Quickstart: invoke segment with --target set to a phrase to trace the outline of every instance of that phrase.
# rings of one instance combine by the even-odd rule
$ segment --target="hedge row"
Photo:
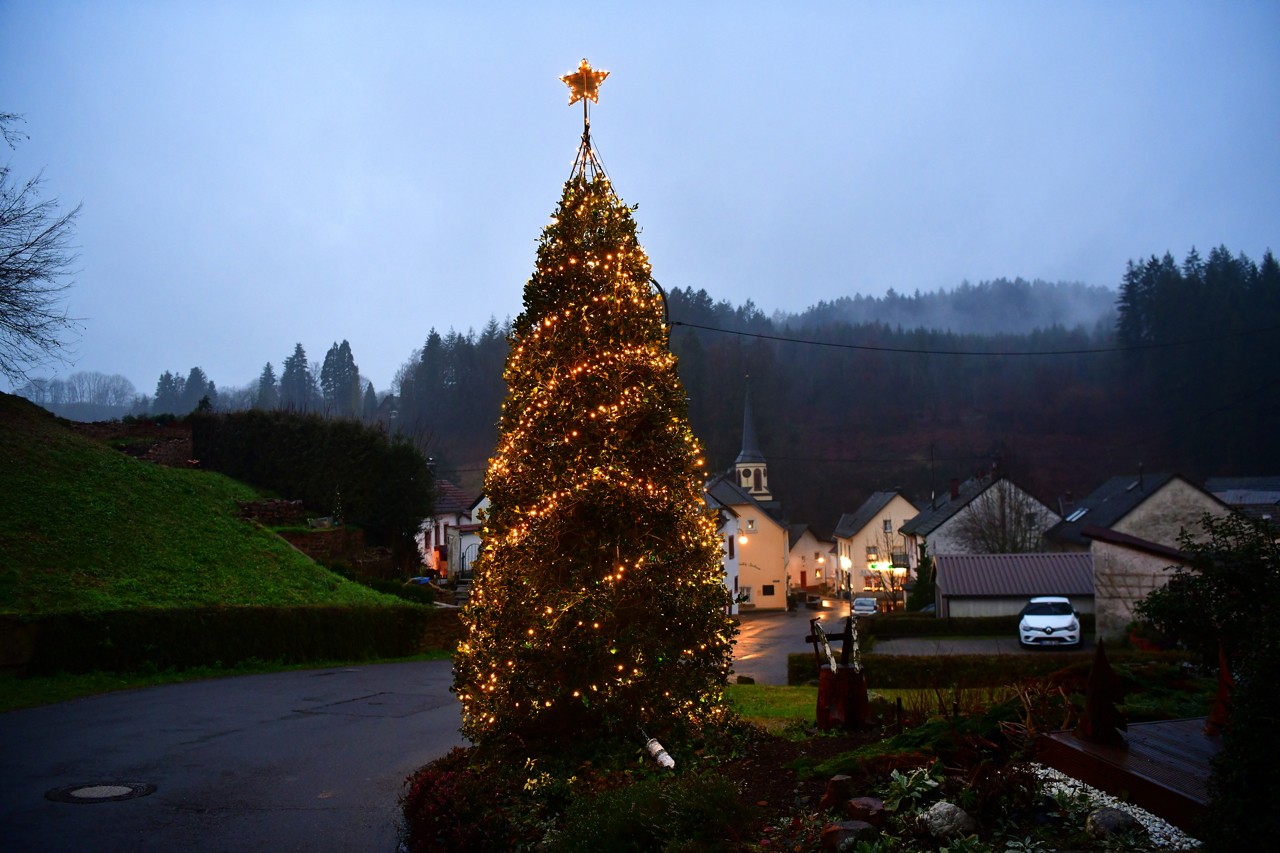
[[[1024,678],[1046,676],[1073,664],[1092,661],[1093,652],[1064,654],[950,655],[917,656],[874,654],[862,656],[863,670],[870,688],[897,689],[901,688],[948,689],[955,687],[986,687],[1013,684]],[[788,685],[799,685],[817,679],[819,666],[812,653],[788,655]],[[1108,652],[1107,657],[1112,664],[1157,660],[1172,662],[1191,659],[1183,652],[1150,652],[1117,650]]]
[[[463,634],[457,611],[406,604],[394,606],[342,606],[165,608],[48,615],[27,623],[8,625],[7,635],[22,635],[31,653],[21,669],[26,674],[48,674],[62,670],[67,672],[160,670],[198,666],[231,666],[252,659],[293,664],[329,660],[409,656],[433,648],[449,647]]]
[[[957,617],[939,618],[917,615],[879,615],[859,621],[859,628],[879,638],[906,637],[996,635],[1016,637],[1020,618],[1016,615],[984,617]],[[1086,633],[1093,633],[1095,620],[1093,614],[1081,614],[1079,618],[1082,630]]]

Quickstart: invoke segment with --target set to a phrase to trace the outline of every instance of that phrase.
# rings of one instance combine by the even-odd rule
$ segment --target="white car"
[[[1019,630],[1019,640],[1022,647],[1045,646],[1079,646],[1081,638],[1079,615],[1066,597],[1038,597],[1033,599],[1020,611]]]
[[[875,615],[879,610],[877,601],[873,598],[857,598],[853,600],[852,609],[853,615],[861,617]]]

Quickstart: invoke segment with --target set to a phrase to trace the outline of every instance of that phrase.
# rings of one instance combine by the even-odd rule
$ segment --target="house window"
[[[756,521],[753,517],[746,520],[746,532],[756,532]]]
[[[887,518],[883,520],[883,531],[886,533],[893,533],[893,524],[891,518]]]
[[[866,549],[866,557],[869,562],[874,562],[878,560],[878,546],[868,546]]]
[[[726,536],[728,559],[734,559],[735,553],[735,549],[734,536],[731,534]]]
[[[761,590],[762,596],[773,596],[775,593],[775,589],[774,585],[762,585]]]
[[[749,586],[742,586],[738,588],[740,600],[742,604],[750,605],[754,604],[753,591],[753,587]]]

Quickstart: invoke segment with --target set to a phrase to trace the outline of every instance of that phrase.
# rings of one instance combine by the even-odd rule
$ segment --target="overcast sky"
[[[18,176],[44,169],[50,194],[84,207],[77,234],[82,259],[69,309],[85,321],[74,369],[122,373],[150,393],[160,372],[202,366],[220,386],[244,384],[302,342],[313,360],[343,337],[380,390],[432,327],[464,329],[518,313],[539,232],[559,197],[582,127],[559,78],[585,57],[610,73],[591,123],[602,159],[638,219],[657,279],[666,286],[704,288],[715,297],[792,310],[843,295],[931,289],[1006,275],[1116,286],[1127,259],[1223,244],[1256,258],[1280,242],[1280,7],[1279,3],[638,3],[69,3],[0,1],[0,111],[24,113],[29,141],[6,155]]]

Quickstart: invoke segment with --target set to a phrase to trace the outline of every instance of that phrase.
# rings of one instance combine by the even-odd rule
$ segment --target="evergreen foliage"
[[[345,517],[363,529],[372,544],[389,544],[402,559],[417,553],[413,538],[434,505],[433,478],[422,455],[408,443],[390,438],[381,428],[352,420],[327,420],[317,413],[252,410],[234,413],[192,416],[193,447],[203,467],[304,502],[307,507],[331,515],[340,494]]]
[[[308,363],[306,353],[301,343],[297,343],[293,354],[285,359],[279,385],[280,406],[299,412],[307,412],[316,408],[320,397],[315,377]]]
[[[345,339],[339,344],[335,342],[326,355],[320,375],[320,385],[327,413],[332,416],[343,417],[354,417],[360,412],[362,400],[359,371],[353,357],[349,343]]]
[[[1188,414],[1231,408],[1228,415],[1191,422],[1171,440],[1181,465],[1192,470],[1231,469],[1260,474],[1280,467],[1274,433],[1280,418],[1280,375],[1275,367],[1274,342],[1280,333],[1280,265],[1269,250],[1258,265],[1243,254],[1234,256],[1222,245],[1203,259],[1193,247],[1180,267],[1170,254],[1128,264],[1120,292],[1117,331],[1121,346],[1150,346],[1214,336],[1235,336],[1203,346],[1162,347],[1126,353],[1127,383],[1154,421],[1173,422],[1188,420]]]
[[[525,287],[524,310],[514,324],[505,375],[510,391],[502,416],[500,441],[486,477],[485,493],[491,501],[470,604],[462,616],[470,632],[455,658],[455,689],[464,704],[464,734],[480,745],[552,746],[609,734],[635,739],[642,724],[655,733],[683,723],[700,724],[722,712],[734,630],[721,574],[721,542],[701,501],[702,450],[687,425],[685,398],[666,340],[662,301],[650,288],[649,262],[636,240],[636,224],[605,178],[576,175],[567,182],[559,207],[541,237],[535,273]]]
[[[268,362],[265,366],[258,380],[254,407],[261,409],[275,409],[279,403],[279,391],[275,372],[272,364]]]

